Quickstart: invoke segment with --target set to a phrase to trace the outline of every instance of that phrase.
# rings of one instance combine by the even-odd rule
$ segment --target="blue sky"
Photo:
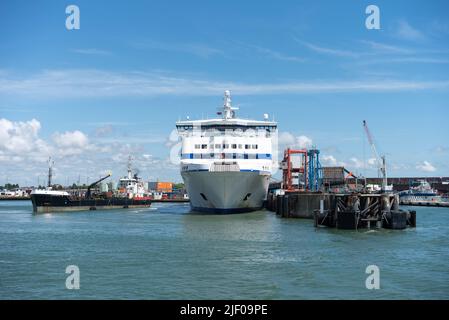
[[[109,169],[117,177],[124,173],[127,155],[132,154],[143,178],[180,181],[177,167],[168,160],[170,149],[177,144],[172,134],[175,121],[188,115],[192,118],[211,117],[221,103],[223,90],[230,89],[243,117],[261,119],[263,113],[270,113],[279,123],[281,141],[286,145],[306,146],[315,145],[322,150],[323,162],[328,165],[342,165],[368,176],[377,176],[376,170],[368,163],[371,156],[362,127],[362,121],[367,120],[381,152],[389,158],[390,176],[449,176],[449,170],[449,40],[448,1],[349,1],[159,1],[1,1],[0,10],[0,186],[7,181],[33,185],[44,180],[47,156],[52,155],[56,163],[56,182],[90,181]],[[79,30],[67,30],[65,7],[73,3],[80,8],[81,26]],[[372,3],[380,8],[380,30],[367,30],[365,8]]]

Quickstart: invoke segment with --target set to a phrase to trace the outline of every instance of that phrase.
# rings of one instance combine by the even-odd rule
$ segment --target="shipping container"
[[[171,182],[161,182],[157,181],[159,182],[149,182],[148,185],[148,190],[159,192],[172,192],[173,188],[173,183]]]

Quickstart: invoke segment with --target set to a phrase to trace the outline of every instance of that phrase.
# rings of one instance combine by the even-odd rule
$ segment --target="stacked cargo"
[[[156,181],[158,182],[148,182],[148,190],[155,191],[155,192],[170,193],[173,191],[173,183],[171,182],[162,182]]]

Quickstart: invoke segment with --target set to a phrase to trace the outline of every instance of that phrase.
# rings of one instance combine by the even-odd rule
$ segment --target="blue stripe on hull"
[[[250,172],[259,173],[272,174],[268,171],[255,170],[249,169],[241,169],[240,172]]]
[[[262,210],[262,207],[252,208],[226,208],[228,209],[220,208],[211,208],[199,207],[195,207],[191,207],[192,212],[200,212],[218,214],[232,214],[245,213],[249,212]]]

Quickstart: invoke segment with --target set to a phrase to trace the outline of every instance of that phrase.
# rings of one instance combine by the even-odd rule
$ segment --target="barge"
[[[135,174],[133,175],[131,167],[131,157],[128,164],[128,175],[120,180],[120,188],[118,192],[112,193],[104,193],[96,194],[91,191],[100,183],[111,176],[110,174],[96,181],[88,186],[87,191],[84,195],[76,194],[71,194],[67,191],[53,190],[51,186],[52,170],[52,165],[49,165],[48,181],[48,185],[46,189],[38,189],[33,191],[30,195],[33,207],[33,213],[40,213],[61,212],[74,211],[98,210],[113,209],[144,208],[151,206],[152,200],[145,192],[141,179]]]

